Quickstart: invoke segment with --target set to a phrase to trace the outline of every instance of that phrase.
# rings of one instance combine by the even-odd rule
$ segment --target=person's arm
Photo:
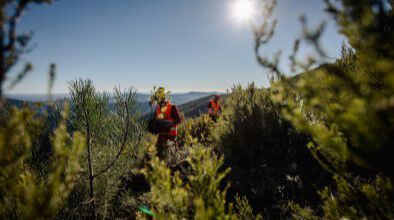
[[[213,108],[212,107],[211,102],[208,102],[207,107],[209,109]]]
[[[181,123],[181,119],[177,108],[174,104],[174,106],[172,106],[171,113],[171,117],[174,119],[173,124],[176,125],[180,123]]]

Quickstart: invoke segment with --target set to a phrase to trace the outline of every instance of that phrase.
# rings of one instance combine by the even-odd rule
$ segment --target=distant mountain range
[[[186,93],[178,93],[170,94],[171,101],[175,104],[180,105],[187,102],[206,96],[214,94],[221,94],[218,92],[188,92]],[[7,99],[11,99],[23,101],[28,102],[45,102],[48,100],[48,96],[45,94],[6,94],[4,97]],[[147,102],[149,101],[150,95],[151,94],[141,93],[137,93],[137,101],[142,103]],[[69,98],[69,94],[53,94],[52,97],[53,100],[59,100]],[[114,96],[110,94],[110,102],[114,102],[113,97]]]
[[[179,110],[183,113],[185,117],[195,117],[207,112],[207,108],[206,107],[209,100],[215,94],[221,94],[217,92],[189,92],[187,93],[175,93],[170,95],[171,101],[178,106]],[[6,103],[9,105],[17,106],[19,107],[23,105],[33,106],[39,103],[44,104],[39,109],[44,110],[46,106],[45,104],[49,98],[45,95],[5,95]],[[142,93],[137,93],[138,108],[143,115],[153,110],[149,105],[149,101],[150,95]],[[65,100],[69,98],[69,94],[52,94],[53,99],[57,104],[61,105]],[[110,103],[109,103],[111,110],[114,106],[114,98],[110,96]]]

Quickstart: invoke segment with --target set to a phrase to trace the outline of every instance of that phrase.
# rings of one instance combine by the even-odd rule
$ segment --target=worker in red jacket
[[[212,100],[211,98],[207,106],[208,109],[208,113],[211,119],[216,122],[218,118],[222,111],[222,109],[219,103],[220,99],[220,96],[216,94]]]
[[[181,123],[181,118],[178,111],[176,106],[170,102],[168,98],[167,99],[168,94],[163,87],[159,87],[154,93],[151,97],[151,103],[156,102],[157,105],[154,117],[157,125],[156,126],[158,136],[158,140],[157,144],[158,148],[158,153],[163,146],[167,144],[173,144],[177,147],[177,125]]]

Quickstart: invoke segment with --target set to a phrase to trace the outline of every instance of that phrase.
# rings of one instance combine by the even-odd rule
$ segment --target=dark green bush
[[[274,217],[287,217],[286,209],[289,201],[294,200],[317,209],[319,199],[317,190],[330,183],[329,175],[323,170],[313,158],[306,146],[309,140],[308,136],[296,131],[292,125],[280,115],[279,107],[272,102],[269,90],[256,88],[253,84],[245,88],[238,86],[234,87],[226,102],[223,113],[223,117],[219,122],[215,134],[219,151],[223,153],[225,160],[225,165],[233,168],[228,177],[232,183],[229,196],[238,193],[247,197],[256,211],[263,212],[265,216]]]

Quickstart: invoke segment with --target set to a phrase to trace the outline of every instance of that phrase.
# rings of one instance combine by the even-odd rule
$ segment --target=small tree
[[[118,89],[115,89],[115,102],[114,111],[110,111],[109,96],[104,93],[97,93],[91,80],[83,80],[79,79],[70,83],[70,92],[74,114],[74,118],[72,124],[85,136],[87,151],[85,157],[86,161],[84,166],[87,170],[88,185],[88,199],[87,203],[90,204],[89,212],[91,217],[96,217],[98,212],[102,215],[107,215],[107,209],[106,205],[111,194],[117,187],[120,181],[120,176],[127,172],[131,164],[129,155],[133,155],[132,150],[138,146],[142,134],[141,125],[137,120],[137,110],[135,98],[135,93],[132,89],[122,92]]]

